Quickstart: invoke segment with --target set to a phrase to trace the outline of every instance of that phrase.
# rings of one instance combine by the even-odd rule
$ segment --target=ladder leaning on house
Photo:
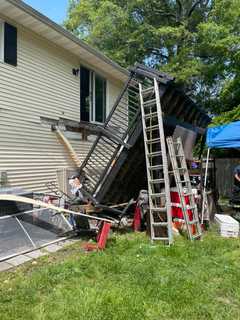
[[[145,151],[148,184],[149,198],[149,208],[150,228],[151,240],[162,240],[170,244],[173,242],[172,229],[172,220],[171,209],[170,192],[167,157],[161,105],[160,99],[159,88],[156,78],[154,78],[151,86],[144,87],[144,84],[139,83],[140,101],[141,107],[143,131]]]
[[[202,234],[198,214],[198,210],[195,202],[190,179],[187,166],[184,152],[181,138],[180,137],[174,142],[172,137],[167,137],[167,142],[170,159],[175,180],[179,197],[180,199],[180,203],[187,230],[188,236],[190,240],[200,239]],[[192,220],[190,220],[188,212],[192,212]],[[189,199],[189,206],[186,202],[186,197],[190,198]]]

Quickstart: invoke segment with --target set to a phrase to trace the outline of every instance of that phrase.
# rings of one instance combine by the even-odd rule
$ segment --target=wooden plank
[[[48,204],[43,202],[39,200],[35,200],[30,198],[19,196],[7,194],[1,194],[0,196],[0,200],[20,202],[42,207],[54,210],[60,213],[66,213],[75,215],[85,217],[89,219],[96,220],[104,221],[112,223],[112,221],[108,219],[92,216],[82,213],[54,206],[55,205]]]

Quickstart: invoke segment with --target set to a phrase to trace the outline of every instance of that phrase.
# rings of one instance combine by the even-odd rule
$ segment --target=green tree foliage
[[[239,0],[95,0],[69,0],[68,18],[65,22],[65,27],[125,67],[132,65],[136,62],[141,62],[172,74],[187,92],[191,94],[197,102],[215,114],[228,111],[239,105],[240,91],[240,38],[240,11]]]
[[[216,126],[220,125],[229,124],[231,122],[235,121],[240,120],[240,106],[238,106],[227,112],[224,112],[219,116],[214,117],[213,122],[212,120],[211,126]]]
[[[197,53],[201,59],[202,63],[203,87],[205,85],[206,97],[201,96],[203,100],[205,97],[205,104],[207,108],[212,110],[216,113],[225,112],[230,110],[239,105],[240,97],[240,23],[240,4],[239,0],[215,0],[213,8],[210,13],[208,21],[199,25],[198,28],[198,36]]]
[[[199,74],[199,62],[194,58],[193,45],[195,41],[195,32],[199,23],[206,20],[207,13],[210,9],[209,1],[195,0],[179,0],[175,1],[169,0],[87,0],[76,1],[70,1],[69,17],[65,24],[68,29],[76,34],[90,44],[104,52],[110,57],[125,67],[132,65],[137,61],[161,68],[177,76],[178,80],[183,83],[191,84],[189,79]]]

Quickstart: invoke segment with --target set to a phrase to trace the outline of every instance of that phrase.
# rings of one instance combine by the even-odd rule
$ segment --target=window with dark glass
[[[0,61],[1,61],[14,66],[17,66],[17,28],[7,23],[0,20]]]
[[[106,118],[106,89],[107,83],[105,79],[99,75],[92,71],[84,67],[81,67],[80,74],[80,83],[81,95],[80,99],[81,105],[80,107],[81,111],[81,121],[89,121],[99,123],[103,123]]]

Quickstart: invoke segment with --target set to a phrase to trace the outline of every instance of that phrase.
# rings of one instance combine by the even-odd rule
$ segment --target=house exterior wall
[[[0,62],[0,172],[7,172],[9,185],[22,187],[25,189],[40,192],[46,191],[46,182],[56,181],[56,169],[62,167],[72,167],[73,163],[64,147],[59,142],[55,133],[51,131],[51,125],[41,122],[41,116],[55,120],[62,118],[79,121],[80,117],[80,79],[72,74],[72,68],[77,68],[81,63],[80,59],[62,49],[21,27],[16,25],[18,29],[18,63],[16,67]],[[108,111],[119,93],[122,85],[107,78],[108,88],[107,93]],[[82,161],[93,142],[78,140],[70,141]]]

